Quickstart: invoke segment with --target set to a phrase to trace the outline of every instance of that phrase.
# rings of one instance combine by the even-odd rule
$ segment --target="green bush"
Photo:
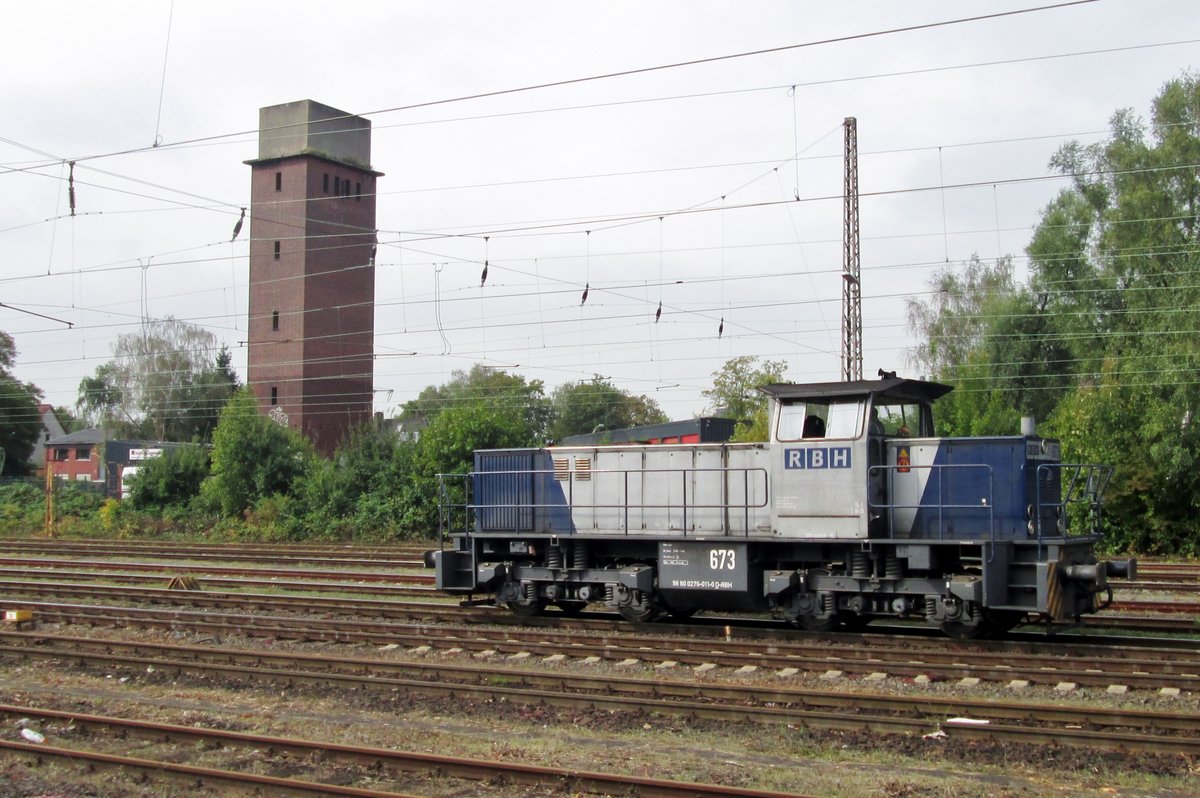
[[[169,450],[159,457],[144,461],[130,481],[130,504],[137,509],[156,509],[163,510],[169,507],[185,507],[200,493],[201,485],[209,472],[209,454],[204,446],[190,445]]]
[[[18,535],[31,534],[43,528],[45,519],[44,488],[27,481],[7,481],[0,484],[0,533]]]
[[[302,437],[260,413],[253,393],[248,389],[242,389],[232,397],[222,411],[213,439],[211,472],[202,485],[201,494],[208,506],[226,516],[240,515],[264,498],[292,492],[294,481],[304,472],[306,463],[311,456],[311,448]]]

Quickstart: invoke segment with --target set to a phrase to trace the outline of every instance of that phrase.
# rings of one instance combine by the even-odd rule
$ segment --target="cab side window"
[[[815,402],[785,404],[781,406],[776,434],[779,441],[795,441],[828,438],[848,439],[859,437],[864,404],[860,401],[827,403]]]
[[[923,417],[921,405],[906,403],[877,403],[873,409],[872,416],[872,425],[878,419],[878,429],[874,433],[889,436],[904,437],[917,436],[923,436],[931,434],[928,430],[923,429],[922,421]]]
[[[779,440],[788,441],[800,440],[803,436],[807,405],[802,403],[781,404],[776,434]]]

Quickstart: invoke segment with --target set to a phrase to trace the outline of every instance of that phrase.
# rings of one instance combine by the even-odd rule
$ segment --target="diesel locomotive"
[[[1026,619],[1062,623],[1096,611],[1111,601],[1110,577],[1135,578],[1135,561],[1098,561],[1095,549],[1101,533],[1101,498],[1111,467],[1062,463],[1059,441],[1040,436],[1025,422],[1020,435],[988,437],[936,437],[932,406],[951,386],[885,374],[879,380],[763,386],[769,406],[770,441],[753,443],[558,446],[476,451],[471,474],[442,476],[443,548],[430,554],[438,588],[476,603],[501,603],[523,617],[554,607],[569,614],[601,602],[632,622],[647,622],[663,616],[686,617],[698,611],[765,612],[811,631],[853,626],[881,617],[920,619],[958,638],[1002,633]]]

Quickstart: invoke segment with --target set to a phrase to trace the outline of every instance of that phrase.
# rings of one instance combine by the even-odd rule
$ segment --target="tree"
[[[526,381],[524,377],[475,363],[469,371],[455,370],[448,382],[440,386],[428,386],[414,399],[404,404],[400,419],[421,418],[430,423],[440,413],[450,408],[476,405],[482,402],[522,420],[535,438],[545,437],[551,416],[550,401],[545,397],[543,384],[541,380]]]
[[[1058,356],[1048,357],[1041,346],[1046,314],[1033,304],[1031,294],[1013,281],[1011,257],[989,262],[974,256],[969,262],[937,272],[930,282],[932,290],[929,300],[908,299],[907,315],[921,342],[911,354],[911,360],[927,377],[956,386],[955,391],[938,401],[939,433],[946,435],[984,435],[1011,434],[1018,430],[1022,407],[1049,398],[1037,383],[1037,372]],[[1037,408],[1027,407],[1027,414],[1038,415]]]
[[[785,361],[765,361],[759,365],[757,356],[740,356],[728,360],[719,371],[713,373],[713,387],[702,392],[709,403],[707,412],[749,423],[759,411],[765,412],[767,397],[757,390],[761,386],[782,381],[787,365]]]
[[[1015,285],[1009,272],[974,261],[958,273],[938,275],[932,301],[910,304],[910,314],[922,339],[914,358],[935,376],[964,388],[939,401],[939,414],[952,434],[1013,433],[1017,415],[1032,413],[1043,420],[1042,431],[1063,440],[1064,461],[1110,463],[1116,468],[1107,496],[1106,515],[1114,544],[1147,552],[1196,553],[1200,548],[1200,412],[1200,352],[1194,344],[1200,316],[1200,200],[1200,77],[1188,73],[1166,84],[1155,100],[1149,127],[1129,109],[1113,114],[1109,138],[1088,146],[1068,142],[1051,158],[1051,166],[1074,182],[1047,206],[1027,248],[1031,272],[1027,284]]]
[[[1051,164],[1074,179],[1074,188],[1060,197],[1051,210],[1072,209],[1078,233],[1055,247],[1040,244],[1056,235],[1047,213],[1031,247],[1035,283],[1045,288],[1049,303],[1068,310],[1076,303],[1072,329],[1078,377],[1073,390],[1054,411],[1049,429],[1063,436],[1067,456],[1111,462],[1118,466],[1110,492],[1109,518],[1121,542],[1146,552],[1193,553],[1200,549],[1200,430],[1194,420],[1200,412],[1200,385],[1193,377],[1200,369],[1200,353],[1193,343],[1200,319],[1200,287],[1194,277],[1200,261],[1200,181],[1195,166],[1200,155],[1200,76],[1189,73],[1167,83],[1154,100],[1150,127],[1127,109],[1113,114],[1109,139],[1087,147],[1072,143],[1060,149]]]
[[[164,510],[171,506],[183,507],[200,494],[201,485],[209,473],[209,456],[205,447],[198,445],[189,445],[166,450],[162,456],[145,460],[139,465],[137,474],[131,479],[129,500],[135,508]]]
[[[63,428],[65,432],[70,433],[84,429],[86,425],[84,421],[75,414],[71,408],[59,405],[53,407],[53,411],[58,421]]]
[[[278,494],[289,494],[294,482],[304,471],[307,458],[311,457],[311,447],[297,433],[284,427],[259,412],[256,399],[250,390],[242,388],[233,395],[222,410],[213,438],[210,474],[201,486],[201,495],[216,509],[228,516],[240,514],[260,499]]]
[[[27,473],[29,459],[41,434],[42,427],[38,404],[41,398],[41,391],[31,383],[22,383],[9,371],[15,364],[17,351],[12,337],[0,330],[0,475],[11,476]]]
[[[401,446],[398,451],[410,475],[404,487],[405,525],[410,528],[428,530],[437,529],[437,509],[442,496],[439,491],[439,474],[464,474],[472,470],[474,451],[482,449],[525,447],[537,444],[526,422],[505,409],[496,407],[489,403],[479,402],[472,405],[461,405],[442,410],[415,443]],[[465,498],[463,481],[449,479],[446,483],[446,497],[451,504],[461,505]]]
[[[94,424],[115,428],[120,434],[168,440],[207,440],[211,437],[220,409],[238,387],[238,379],[230,367],[231,357],[226,347],[217,348],[216,336],[201,328],[169,317],[147,323],[140,332],[122,334],[113,345],[114,360],[97,367],[95,373],[80,382],[77,408]]]
[[[914,364],[932,378],[953,379],[953,371],[966,362],[971,354],[983,346],[988,337],[994,308],[1017,294],[1013,283],[1011,258],[1003,258],[992,264],[974,256],[969,262],[958,267],[949,267],[936,273],[931,281],[932,292],[928,301],[907,300],[907,312],[910,323],[917,332],[921,343],[912,353]]]
[[[591,380],[566,383],[556,388],[551,397],[553,420],[550,429],[550,438],[559,441],[568,436],[591,433],[599,429],[610,430],[666,422],[668,418],[655,401],[643,395],[636,396],[620,389],[599,375],[595,375]]]
[[[241,387],[240,379],[231,367],[232,357],[227,346],[222,345],[212,360],[212,364],[195,373],[189,382],[183,386],[180,392],[183,401],[178,416],[170,421],[167,427],[169,440],[182,440],[205,441],[210,439],[222,409],[233,393]]]
[[[402,456],[400,450],[413,444],[400,441],[394,431],[367,423],[353,431],[349,439],[335,453],[331,460],[316,458],[311,460],[295,491],[307,524],[318,524],[324,532],[340,527],[349,532],[337,537],[351,537],[362,530],[395,531],[403,519],[406,482],[410,477],[409,459]]]

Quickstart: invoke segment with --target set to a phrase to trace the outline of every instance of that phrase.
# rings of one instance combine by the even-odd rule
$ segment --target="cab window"
[[[816,402],[781,404],[775,438],[781,441],[794,441],[827,438],[856,438],[860,433],[864,405],[860,400],[828,403]]]
[[[901,437],[930,435],[931,432],[922,428],[922,408],[920,404],[908,403],[887,403],[881,402],[876,404],[872,411],[871,428],[872,434]]]

